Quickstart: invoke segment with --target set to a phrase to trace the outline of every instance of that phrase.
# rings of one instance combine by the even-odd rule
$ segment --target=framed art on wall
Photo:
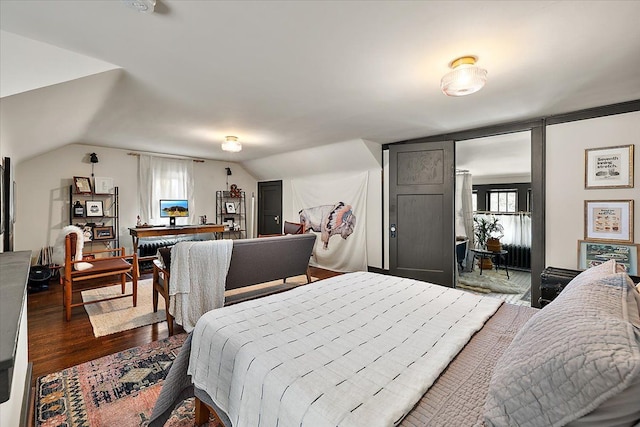
[[[113,178],[105,177],[94,177],[94,190],[95,194],[113,194],[114,184]]]
[[[613,259],[619,264],[624,266],[628,274],[633,275],[638,275],[638,253],[640,245],[636,244],[625,244],[598,242],[581,241],[578,241],[578,269],[585,269],[596,266]]]
[[[585,150],[585,189],[604,188],[634,188],[633,164],[634,160],[634,145],[625,145],[623,146],[618,146],[588,149]]]
[[[592,241],[613,241],[623,243],[633,243],[634,232],[633,225],[633,217],[634,213],[633,200],[586,200],[584,203],[585,210],[584,217],[584,239]]]
[[[100,217],[104,216],[103,209],[103,202],[101,201],[86,201],[85,204],[86,210],[85,208],[86,216],[89,217]]]
[[[74,176],[74,185],[76,193],[81,194],[90,194],[92,193],[91,182],[89,177],[78,177]]]

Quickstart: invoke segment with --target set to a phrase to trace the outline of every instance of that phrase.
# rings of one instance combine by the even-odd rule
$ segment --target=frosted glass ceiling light
[[[238,142],[238,138],[234,136],[228,136],[226,137],[225,138],[225,142],[222,143],[222,149],[223,151],[234,152],[238,152],[242,150],[242,145]]]
[[[474,65],[478,57],[472,56],[466,56],[455,59],[448,66],[453,69],[441,78],[441,89],[443,93],[449,96],[462,96],[471,94],[477,92],[485,85],[487,77],[487,71]]]

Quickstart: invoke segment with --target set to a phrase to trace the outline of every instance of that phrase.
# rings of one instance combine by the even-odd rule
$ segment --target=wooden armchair
[[[170,266],[171,258],[171,248],[160,248],[158,252],[162,258],[162,262],[157,258],[153,260],[153,311],[158,312],[158,300],[159,295],[163,297],[165,304],[165,310],[169,336],[172,336],[174,332],[173,326],[174,320],[169,311],[170,300],[169,295]]]
[[[60,281],[64,290],[63,303],[67,322],[71,319],[71,311],[73,307],[125,297],[132,297],[134,308],[137,304],[137,294],[138,268],[137,255],[126,256],[124,248],[109,249],[93,251],[84,253],[82,259],[75,260],[78,235],[72,232],[65,236],[65,258],[64,267],[61,271]],[[85,290],[114,285],[120,283],[123,291],[121,295],[88,302],[73,302],[73,293]],[[125,286],[127,275],[131,277],[133,285],[132,293],[125,294]],[[96,257],[96,254],[108,255],[109,252],[116,255]],[[83,268],[78,270],[79,265]],[[92,256],[96,258],[87,259]],[[127,261],[132,258],[131,262]]]

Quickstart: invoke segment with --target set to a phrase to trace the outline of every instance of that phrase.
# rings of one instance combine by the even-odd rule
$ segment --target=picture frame
[[[227,215],[228,214],[235,214],[236,212],[235,204],[232,202],[225,202],[225,207]]]
[[[94,194],[112,194],[114,189],[114,182],[113,178],[107,177],[94,177]]]
[[[634,157],[634,144],[626,145],[585,149],[585,189],[612,188],[634,188],[634,173],[633,169]]]
[[[109,240],[114,238],[114,231],[113,226],[94,226],[93,229],[93,239],[96,240]]]
[[[631,275],[638,275],[638,256],[640,244],[625,244],[610,242],[595,242],[580,240],[578,242],[578,268],[584,270],[601,264],[611,259],[615,259],[618,265],[623,265],[627,273]]]
[[[89,177],[83,177],[73,176],[75,191],[78,194],[91,194],[92,192],[91,181]]]
[[[98,200],[85,201],[85,215],[88,217],[104,217],[103,208],[103,201]]]
[[[634,200],[585,200],[584,205],[584,240],[593,241],[611,241],[621,243],[633,243],[634,233]]]

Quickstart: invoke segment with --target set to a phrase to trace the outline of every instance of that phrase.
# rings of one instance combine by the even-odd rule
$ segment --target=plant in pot
[[[499,222],[499,219],[492,215],[488,216],[474,216],[474,233],[476,240],[477,248],[488,250],[494,252],[500,251],[501,247],[499,239],[503,236],[504,228]],[[482,268],[492,269],[492,263],[490,258],[481,258],[483,264]]]

